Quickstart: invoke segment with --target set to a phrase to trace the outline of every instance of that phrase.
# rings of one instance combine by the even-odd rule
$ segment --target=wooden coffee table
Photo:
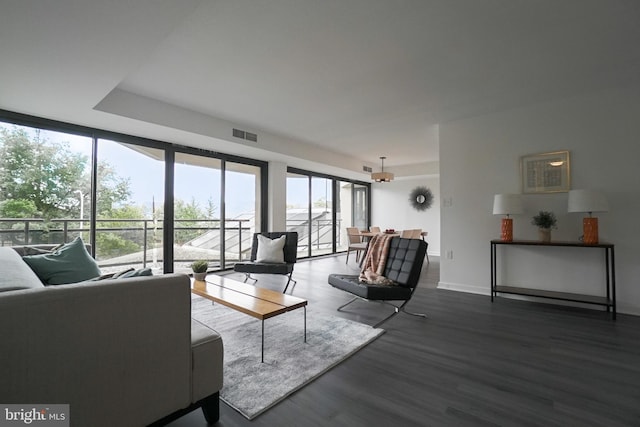
[[[192,292],[200,296],[251,316],[262,321],[262,340],[261,361],[264,362],[264,320],[299,308],[304,308],[304,340],[306,344],[306,312],[307,300],[267,289],[261,288],[217,275],[208,275],[205,281],[198,281],[192,280]]]

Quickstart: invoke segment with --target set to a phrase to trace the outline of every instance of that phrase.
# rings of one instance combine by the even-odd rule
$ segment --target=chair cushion
[[[87,251],[81,238],[77,237],[71,242],[65,245],[49,254],[34,255],[22,257],[23,259],[39,277],[45,285],[56,285],[81,282],[96,277],[100,276],[101,272],[96,262]]]
[[[257,236],[258,245],[255,262],[284,263],[284,248],[286,241],[286,237],[285,235],[272,239],[261,235]]]
[[[285,275],[290,273],[293,271],[294,265],[292,264],[280,263],[270,263],[248,262],[242,262],[234,264],[234,271],[239,272],[247,273],[264,274],[281,274]]]
[[[358,281],[360,276],[354,275],[332,274],[328,278],[328,283],[337,288],[346,291],[363,298],[371,300],[406,300],[410,298],[412,293],[412,288],[398,285],[373,285]]]

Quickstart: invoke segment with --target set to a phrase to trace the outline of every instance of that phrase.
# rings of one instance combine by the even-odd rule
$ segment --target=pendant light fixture
[[[381,172],[375,172],[371,174],[371,179],[372,179],[376,182],[389,182],[393,180],[394,176],[393,174],[388,172],[384,172],[384,159],[386,159],[387,158],[383,156],[381,157],[380,157],[382,165]]]

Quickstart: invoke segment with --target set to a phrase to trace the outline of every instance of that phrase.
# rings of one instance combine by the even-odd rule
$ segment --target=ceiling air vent
[[[254,142],[257,142],[257,134],[237,129],[234,128],[232,134],[235,137],[243,139]]]
[[[369,173],[373,172],[372,171],[372,168],[367,166],[363,166],[363,171]]]

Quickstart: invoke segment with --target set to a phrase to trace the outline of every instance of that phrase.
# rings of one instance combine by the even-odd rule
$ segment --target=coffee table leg
[[[262,337],[261,354],[261,363],[264,363],[264,318],[262,321]]]
[[[306,331],[307,333],[306,315],[306,306],[304,306],[304,341],[306,344],[307,340],[307,336]]]

